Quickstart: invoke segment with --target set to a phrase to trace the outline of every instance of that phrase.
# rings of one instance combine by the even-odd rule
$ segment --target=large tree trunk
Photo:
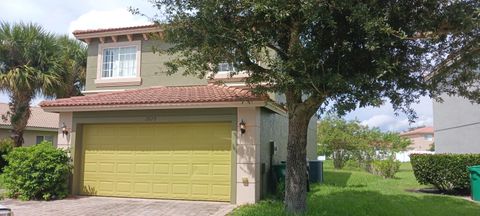
[[[307,182],[307,156],[306,151],[307,141],[308,125],[311,119],[320,105],[320,101],[316,100],[311,101],[301,102],[301,95],[296,95],[292,93],[287,94],[287,99],[289,119],[287,152],[286,171],[285,194],[285,208],[288,213],[299,214],[306,212]]]
[[[289,116],[289,129],[287,151],[286,174],[285,197],[285,203],[287,211],[293,213],[303,213],[306,209],[306,200],[307,172],[306,155],[307,135],[309,119],[306,115],[297,116],[294,114]]]
[[[21,147],[24,142],[23,134],[26,127],[31,114],[30,107],[30,102],[33,97],[17,94],[10,97],[11,101],[9,105],[10,105],[10,111],[9,115],[12,128],[11,133],[11,137],[14,141],[15,147]]]

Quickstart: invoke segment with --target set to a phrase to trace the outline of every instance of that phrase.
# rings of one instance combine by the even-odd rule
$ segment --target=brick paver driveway
[[[0,204],[11,208],[16,216],[56,216],[79,215],[116,215],[168,215],[197,216],[209,215],[222,216],[230,212],[235,206],[228,203],[212,202],[159,200],[151,199],[110,198],[108,197],[76,197],[62,200],[50,201],[31,201],[5,200],[0,201]]]

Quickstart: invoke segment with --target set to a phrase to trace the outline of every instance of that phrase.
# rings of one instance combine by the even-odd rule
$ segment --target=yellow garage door
[[[81,194],[88,195],[129,197],[201,200],[230,201],[231,167],[231,123],[167,123],[163,124],[110,124],[88,125],[83,126],[82,157],[82,170],[80,178]]]

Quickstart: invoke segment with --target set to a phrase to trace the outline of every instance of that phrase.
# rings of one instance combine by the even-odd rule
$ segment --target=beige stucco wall
[[[413,135],[403,136],[410,139],[412,143],[411,145],[406,148],[410,150],[423,151],[427,151],[432,147],[430,146],[434,143],[434,139],[433,136],[431,141],[427,140],[424,138],[424,134],[417,134]]]
[[[154,86],[175,86],[192,85],[207,84],[207,80],[198,78],[193,76],[184,76],[180,73],[169,75],[166,74],[167,69],[164,63],[172,59],[172,56],[164,53],[160,54],[158,51],[154,53],[153,48],[161,50],[165,50],[170,46],[167,44],[157,40],[143,40],[142,36],[136,35],[133,40],[141,40],[141,45],[142,49],[140,71],[142,82],[140,86],[136,85],[130,86],[99,87],[94,82],[97,77],[98,53],[99,42],[95,40],[90,43],[88,47],[86,85],[85,90],[87,91],[107,90],[116,89],[131,89],[144,88]],[[126,35],[125,37],[119,37],[118,42],[122,42],[127,41]],[[107,39],[106,43],[114,43],[109,39]]]
[[[261,153],[260,158],[261,162],[260,166],[264,168],[261,172],[261,183],[262,181],[261,194],[263,198],[269,193],[269,189],[273,181],[270,177],[269,173],[270,171],[270,142],[274,142],[274,152],[272,160],[273,165],[279,164],[283,161],[286,161],[287,153],[288,131],[288,116],[272,112],[266,109],[261,109],[261,124],[260,131],[261,135],[260,139],[261,147]],[[317,156],[316,131],[317,131],[316,123],[316,119],[314,116],[309,123],[307,138],[307,156],[308,160],[316,160]]]
[[[73,117],[73,113],[71,112],[67,112],[63,113],[59,113],[59,120],[58,125],[59,128],[56,134],[57,134],[57,146],[58,148],[67,149],[70,147],[70,138],[71,138],[70,134],[64,134],[63,131],[63,125],[64,123],[67,128],[67,132],[70,133],[72,129]]]
[[[31,146],[36,144],[36,136],[53,136],[53,144],[56,145],[57,143],[57,132],[53,131],[30,130],[26,130],[24,133],[24,145],[22,146]],[[0,139],[9,138],[10,138],[10,129],[0,129]]]
[[[256,107],[247,107],[243,108],[237,108],[237,122],[245,121],[246,127],[246,132],[243,134],[238,130],[236,150],[237,154],[237,163],[236,168],[237,172],[236,189],[237,192],[236,197],[237,204],[243,204],[254,203],[260,200],[261,191],[260,174],[260,143],[261,145],[260,138],[261,136],[260,131],[261,123],[260,112],[260,108]]]

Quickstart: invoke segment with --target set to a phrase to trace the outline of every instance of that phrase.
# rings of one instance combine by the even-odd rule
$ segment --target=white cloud
[[[412,127],[424,125],[428,125],[429,126],[433,124],[433,117],[432,100],[427,97],[421,97],[418,104],[412,104],[412,108],[413,108],[419,117],[410,126],[407,116],[403,113],[398,111],[397,116],[390,103],[387,103],[379,107],[370,107],[360,108],[352,112],[348,113],[345,117],[347,119],[356,119],[360,120],[363,124],[372,127],[378,127],[383,130],[397,131],[401,131]]]
[[[130,13],[126,8],[115,8],[117,9],[105,10],[91,10],[88,12],[83,14],[76,19],[70,22],[69,29],[70,34],[75,30],[97,29],[102,28],[129,27],[127,26],[146,25],[150,23],[147,18],[139,16],[135,16]]]
[[[399,118],[395,116],[383,114],[378,114],[380,115],[375,115],[365,120],[361,121],[361,124],[364,125],[371,127],[377,127],[383,130],[388,131],[402,131],[408,129],[409,127],[413,127],[426,125],[427,126],[431,126],[433,122],[433,118],[431,117],[424,116],[420,116],[416,121],[410,124],[407,118]]]

